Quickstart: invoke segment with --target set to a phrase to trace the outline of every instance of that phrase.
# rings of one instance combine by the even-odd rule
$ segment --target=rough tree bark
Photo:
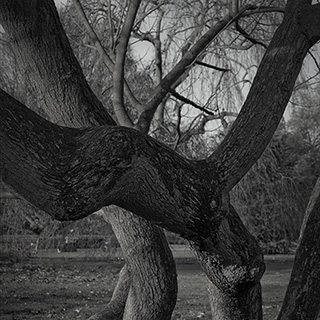
[[[296,254],[294,265],[284,301],[278,320],[316,320],[319,313],[320,307],[320,240],[320,178],[318,178],[309,202],[304,218],[300,235],[299,244]]]
[[[119,274],[119,279],[117,284],[115,288],[111,299],[107,306],[89,318],[88,320],[100,320],[104,319],[113,320],[118,320],[123,318],[123,314],[125,309],[125,306],[127,299],[127,292],[129,292],[131,284],[129,271],[126,264],[121,270]],[[123,294],[124,291],[126,294]]]
[[[30,1],[22,3],[18,1],[2,1],[0,8],[0,20],[10,38],[13,49],[21,64],[21,68],[27,70],[26,74],[30,90],[32,90],[51,121],[70,127],[90,127],[104,124],[115,125],[115,123],[99,100],[95,96],[85,80],[80,66],[73,54],[72,50],[61,24],[53,1]],[[140,318],[144,316],[150,319],[157,319],[159,314],[167,314],[162,319],[169,319],[175,304],[177,292],[177,285],[174,261],[169,247],[160,230],[148,221],[127,213],[126,219],[118,215],[109,215],[107,219],[111,225],[125,254],[126,262],[130,264],[129,271],[120,276],[120,281],[128,282],[124,277],[131,276],[131,286],[138,288],[134,291],[129,291],[130,287],[122,287],[128,290],[118,291],[116,297],[99,316],[102,320],[110,311],[109,317],[119,318],[123,313],[127,296],[130,292],[130,303],[126,306],[134,311],[134,306],[140,309],[138,313],[132,313],[130,319]],[[158,271],[157,275],[165,285],[161,285],[162,297],[157,300],[152,300],[147,288],[151,291],[160,291],[157,281],[144,280],[134,275],[139,274],[141,265],[145,265],[145,274],[152,278],[154,268]],[[154,254],[136,255],[134,249],[138,243],[143,243],[148,252],[155,250]],[[164,250],[161,254],[164,260],[155,259],[155,256],[160,255],[159,250]],[[171,267],[170,272],[162,265],[165,264]],[[142,307],[145,302],[148,303],[148,310]],[[145,289],[139,292],[138,287]],[[136,235],[134,239],[130,234]],[[139,281],[143,281],[143,287]]]
[[[263,258],[258,244],[245,228],[229,200],[228,193],[249,169],[266,147],[282,116],[307,51],[320,37],[317,18],[320,12],[320,4],[311,5],[311,1],[290,0],[287,6],[283,22],[275,34],[262,62],[245,104],[226,138],[215,152],[207,160],[193,161],[184,158],[155,140],[139,132],[124,127],[105,126],[82,129],[60,127],[46,121],[1,90],[1,143],[5,149],[1,156],[1,173],[4,180],[28,200],[43,209],[55,218],[62,220],[79,219],[107,205],[115,204],[174,232],[189,240],[210,282],[211,303],[214,318],[219,320],[262,319],[260,279],[264,270]],[[160,85],[162,95],[165,87]]]

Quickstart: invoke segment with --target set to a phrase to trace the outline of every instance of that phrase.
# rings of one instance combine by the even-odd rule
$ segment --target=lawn
[[[95,258],[87,259],[36,258],[23,263],[8,264],[3,260],[1,266],[0,319],[5,320],[36,319],[86,319],[98,310],[110,299],[113,288],[117,280],[117,275],[123,263],[121,259],[115,260],[99,259]],[[195,260],[191,258],[178,258],[177,263],[179,290],[179,294],[176,308],[172,319],[210,319],[209,304],[206,295],[206,278]],[[267,269],[262,281],[264,305],[263,309],[266,320],[275,319],[284,296],[292,265],[292,256],[266,257]]]

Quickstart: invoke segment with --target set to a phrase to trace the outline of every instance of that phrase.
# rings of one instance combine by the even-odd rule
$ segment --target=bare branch
[[[231,71],[232,70],[223,68],[208,64],[198,60],[196,60],[195,63],[196,64],[209,68],[213,69],[218,71],[225,72]]]
[[[209,121],[216,120],[220,119],[223,124],[226,122],[225,117],[237,117],[239,113],[233,112],[223,111],[216,114],[212,115],[203,116],[198,123],[194,125],[190,125],[189,129],[187,130],[182,134],[180,134],[181,136],[179,143],[183,143],[189,139],[193,136],[197,135],[202,134],[205,132],[205,126]]]
[[[213,120],[222,119],[226,117],[237,117],[238,115],[238,113],[237,112],[223,111],[217,114],[206,116],[204,118],[204,122],[207,123],[209,121]]]
[[[269,13],[275,12],[284,13],[285,9],[284,7],[270,7],[256,6],[252,5],[250,9],[248,9],[248,11],[243,13],[242,17],[244,17],[249,16],[254,14]]]
[[[113,81],[114,94],[113,97],[114,110],[118,120],[120,124],[129,127],[134,127],[133,123],[125,110],[124,97],[123,98],[124,88],[124,68],[127,49],[128,44],[131,32],[135,19],[141,0],[134,0],[130,2],[123,27],[121,33],[118,45],[116,49],[116,58],[114,70]]]
[[[181,112],[183,104],[181,103],[180,103],[176,106],[177,110],[177,120],[176,124],[177,138],[173,148],[175,151],[180,141],[181,137],[181,122],[182,116]]]
[[[236,15],[232,15],[228,14],[220,21],[216,24],[203,35],[189,51],[187,51],[180,61],[163,79],[154,91],[153,95],[149,100],[147,104],[146,109],[140,116],[137,125],[142,132],[148,132],[151,120],[156,109],[159,104],[170,90],[172,85],[190,68],[192,67],[197,60],[198,56],[202,53],[218,34],[219,34],[232,23],[240,17],[250,6],[243,6]]]
[[[267,45],[266,45],[262,42],[258,40],[257,40],[250,35],[240,26],[239,21],[236,21],[235,26],[236,24],[236,30],[248,40],[254,44],[257,44],[263,46],[265,48],[267,48]]]
[[[181,101],[190,105],[191,105],[197,109],[202,111],[207,114],[212,115],[214,115],[214,113],[208,110],[203,107],[200,106],[194,102],[187,98],[181,95],[174,90],[170,90],[169,92],[175,97]]]
[[[230,191],[247,172],[254,162],[258,159],[273,135],[281,119],[292,92],[297,77],[299,73],[304,59],[308,51],[320,38],[320,32],[315,27],[318,23],[316,18],[318,13],[312,5],[296,1],[288,4],[284,20],[276,32],[263,58],[249,93],[240,113],[228,134],[210,158],[214,161],[221,159],[221,170],[226,172],[221,177],[225,182],[226,190]],[[309,17],[304,23],[298,23],[297,13]],[[307,36],[306,31],[307,25],[309,31]],[[280,66],[286,66],[285,70]]]
[[[308,52],[308,53],[311,57],[313,60],[313,61],[315,64],[319,72],[320,72],[320,65],[318,61],[311,51],[310,49]]]
[[[86,28],[87,32],[88,32],[95,49],[97,50],[108,68],[110,72],[114,72],[114,62],[113,60],[108,53],[102,45],[102,44],[90,23],[87,18],[80,2],[80,0],[72,0],[82,21]],[[143,108],[140,102],[136,99],[131,90],[127,82],[124,77],[124,92],[130,103],[132,107],[134,107],[138,112],[142,112]],[[108,19],[112,19],[109,16]],[[111,29],[110,32],[114,32]],[[111,56],[113,54],[110,52]]]
[[[81,20],[89,34],[91,40],[94,45],[94,48],[96,48],[100,55],[104,60],[109,70],[112,72],[114,68],[114,63],[108,54],[103,47],[97,35],[88,20],[80,2],[80,0],[73,0],[73,3],[81,19]]]
[[[319,300],[320,288],[319,284],[320,278],[320,240],[319,242],[320,233],[320,178],[318,178],[308,204],[302,226],[299,241],[299,245],[297,249],[290,281],[287,290],[283,305],[278,318],[279,320],[292,319],[299,315],[299,319],[316,319],[320,309]]]
[[[110,51],[114,52],[113,51],[115,47],[114,30],[114,26],[112,17],[111,12],[111,0],[109,0],[107,1],[108,11],[107,15],[109,28],[110,36]]]
[[[159,15],[157,18],[156,31],[156,35],[153,42],[154,46],[155,58],[155,63],[156,77],[157,79],[156,84],[158,85],[161,81],[163,77],[162,60],[161,40],[160,37],[162,20],[164,15],[164,11],[159,8]],[[163,121],[164,110],[165,106],[165,101],[162,101],[155,112],[154,116],[154,120],[157,126],[161,125]]]

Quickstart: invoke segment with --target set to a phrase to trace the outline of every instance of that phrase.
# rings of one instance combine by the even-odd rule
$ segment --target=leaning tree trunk
[[[112,298],[108,304],[98,312],[89,318],[88,320],[106,320],[104,319],[113,320],[119,320],[123,319],[123,315],[125,308],[126,303],[131,285],[130,275],[126,264],[121,270],[119,274],[119,278],[116,286],[113,292]]]
[[[265,266],[262,252],[256,240],[248,231],[242,223],[235,210],[231,205],[227,206],[221,205],[220,213],[223,217],[220,222],[216,237],[216,243],[208,243],[206,248],[192,243],[191,246],[194,250],[207,276],[209,282],[208,287],[209,298],[212,314],[212,319],[216,320],[247,319],[262,319],[262,310],[261,287],[260,280],[265,270]]]
[[[219,174],[222,199],[223,204],[218,210],[221,219],[217,237],[217,242],[204,247],[197,245],[193,246],[211,284],[209,288],[209,293],[214,319],[262,319],[260,294],[261,290],[259,281],[263,271],[263,264],[261,254],[257,244],[243,226],[235,211],[230,204],[227,195],[260,156],[270,140],[282,116],[290,97],[296,80],[307,52],[319,38],[319,5],[313,7],[309,1],[289,1],[285,13],[284,20],[276,32],[259,67],[251,89],[239,115],[225,139],[210,157],[212,164]]]
[[[308,49],[320,38],[318,24],[319,5],[313,6],[306,0],[290,0],[288,4],[283,22],[277,31],[261,64],[245,104],[227,136],[212,156],[203,161],[192,161],[182,157],[153,139],[136,131],[120,127],[109,126],[81,129],[62,128],[45,121],[1,91],[3,113],[1,138],[5,149],[2,157],[5,180],[30,201],[43,208],[56,219],[78,219],[90,214],[105,205],[115,204],[174,232],[189,240],[210,282],[210,296],[214,319],[225,320],[262,319],[260,279],[264,270],[263,258],[256,240],[248,233],[231,204],[228,195],[233,186],[240,180],[258,158],[270,140],[283,114]],[[64,79],[79,84],[66,72]],[[59,96],[43,99],[54,104]],[[90,106],[91,101],[78,103],[84,108]],[[46,90],[43,90],[41,97],[46,97]],[[40,186],[44,193],[36,193]],[[16,180],[23,174],[23,181]]]
[[[113,120],[89,87],[75,58],[59,19],[54,3],[50,0],[37,1],[2,1],[0,8],[0,18],[3,26],[10,37],[12,45],[21,67],[25,69],[28,83],[50,120],[62,125],[73,127],[88,127],[106,124],[115,125]],[[157,315],[164,314],[163,319],[170,319],[176,301],[177,287],[173,257],[161,230],[144,219],[127,214],[126,218],[111,215],[108,219],[124,251],[130,272],[126,273],[120,278],[133,275],[131,286],[136,287],[128,292],[130,299],[126,305],[132,311],[136,311],[138,314],[131,314],[132,318],[158,319]],[[158,281],[150,281],[136,276],[140,271],[140,265],[147,265],[151,270],[157,270]],[[148,252],[142,255],[137,255],[132,248],[136,247],[137,243],[146,245]],[[150,297],[149,292],[161,292],[162,298],[153,301]],[[148,307],[140,310],[135,310],[134,306],[140,306],[143,301],[148,301]],[[160,255],[165,261],[159,262],[157,254],[163,250]],[[163,263],[172,268],[169,273],[168,268],[164,268]],[[124,300],[116,299],[120,303]],[[161,287],[155,287],[161,283]],[[106,316],[106,309],[103,315]]]
[[[309,201],[304,218],[300,235],[298,248],[296,254],[290,280],[284,301],[278,320],[316,320],[320,309],[320,221],[320,178],[318,178],[312,194]]]
[[[115,233],[119,239],[123,254],[128,267],[131,279],[131,284],[123,319],[131,320],[146,319],[171,319],[171,315],[176,303],[174,298],[177,294],[176,269],[172,254],[163,232],[157,229],[146,220],[144,220],[130,213],[123,215],[123,209],[112,206],[111,210],[105,207],[103,216],[108,220],[111,219],[118,222],[112,226]],[[145,237],[140,237],[141,227],[148,234],[153,236]],[[163,306],[160,308],[149,308],[153,305]],[[146,287],[146,281],[148,281],[148,285]],[[131,230],[130,234],[127,230]],[[163,274],[167,275],[164,278]]]

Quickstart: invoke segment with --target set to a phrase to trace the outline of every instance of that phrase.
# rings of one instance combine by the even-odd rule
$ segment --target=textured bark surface
[[[29,86],[36,96],[38,101],[51,121],[70,127],[90,127],[104,124],[115,125],[115,123],[99,100],[95,96],[85,80],[81,68],[74,55],[61,24],[53,1],[38,1],[30,0],[25,2],[11,1],[1,1],[0,8],[0,17],[1,23],[10,37],[13,48],[22,68],[26,71]],[[125,225],[116,218],[109,217],[109,222],[115,230],[122,230],[121,237],[116,235],[124,251],[129,252],[122,243],[131,244],[126,237],[133,232],[136,236],[135,240],[131,238],[132,246],[138,241],[155,244],[161,241],[167,241],[162,237],[157,237],[161,231],[155,226],[139,217],[132,219],[130,214],[123,212],[131,222]],[[157,275],[166,283],[174,281],[170,286],[162,287],[164,297],[170,296],[171,303],[154,303],[150,300],[148,313],[156,313],[165,310],[169,313],[173,310],[176,299],[176,293],[171,289],[176,286],[176,280],[171,273],[166,274],[166,269],[162,268]],[[152,255],[134,255],[129,262],[133,263],[131,270],[144,263],[151,268],[158,268],[158,261]],[[61,150],[58,141],[52,142],[53,137],[50,132],[48,138],[36,148],[53,148],[56,157]],[[167,252],[163,257],[170,266],[174,263],[170,250],[166,244],[157,245]],[[41,183],[39,194],[44,195],[48,190],[41,181],[42,177],[36,174],[32,186]],[[115,304],[123,302],[117,299],[108,306],[108,310],[104,310],[104,315],[112,307],[112,312],[119,312],[118,316],[124,312]],[[15,174],[14,179],[15,183],[23,177],[28,169],[25,167],[20,177]],[[148,300],[150,296],[144,296],[145,291],[143,291],[136,302]],[[158,284],[142,280],[145,287]],[[44,201],[41,207],[45,212],[48,206]],[[44,165],[40,171],[52,170]],[[85,199],[89,202],[92,195],[88,194]],[[49,167],[56,166],[50,161]],[[32,137],[25,136],[30,141]],[[90,164],[97,168],[97,164]],[[66,148],[72,148],[71,144]],[[130,300],[135,302],[135,298]],[[49,192],[54,199],[53,194]]]
[[[320,14],[320,4],[311,6],[310,1],[288,1],[286,8],[283,22],[276,31],[260,64],[254,81],[239,115],[233,124],[232,129],[210,158],[218,158],[220,163],[219,170],[221,177],[226,183],[226,189],[231,190],[249,170],[265,149],[276,129],[286,107],[293,90],[294,85],[308,51],[320,38],[320,31],[319,22],[315,22],[316,16]],[[318,30],[306,37],[306,31],[317,24]],[[306,24],[304,18],[309,16],[310,23]],[[242,146],[237,148],[234,146]]]
[[[115,125],[114,121],[94,94],[83,76],[81,68],[73,53],[70,45],[61,24],[53,1],[41,1],[31,0],[22,2],[14,0],[2,0],[0,6],[0,20],[1,24],[9,36],[12,47],[27,80],[28,85],[35,95],[51,121],[63,125],[78,127],[107,124]]]
[[[246,102],[229,134],[212,156],[202,161],[189,161],[153,139],[132,129],[114,126],[106,117],[104,122],[109,125],[84,129],[65,128],[49,123],[29,110],[14,99],[1,91],[0,95],[1,117],[1,143],[4,151],[1,155],[1,173],[4,180],[27,199],[59,220],[79,219],[105,206],[115,204],[176,233],[189,240],[210,282],[211,306],[218,319],[261,319],[261,291],[259,282],[264,270],[263,258],[257,242],[247,231],[229,201],[228,192],[249,169],[266,147],[281,118],[307,51],[320,37],[320,29],[316,28],[320,5],[311,5],[309,1],[292,1],[288,2],[284,22],[275,34],[262,62]],[[124,315],[127,319],[134,313],[146,312],[150,310],[140,303],[148,300],[149,288],[142,288],[141,279],[149,281],[146,277],[149,271],[142,259],[152,257],[154,251],[145,255],[136,248],[134,243],[126,244],[132,235],[140,234],[133,228],[121,244],[128,248],[127,262],[137,257],[130,272],[140,286],[131,288]],[[36,87],[42,87],[38,96],[53,105],[57,103],[71,119],[75,109],[82,115],[81,107],[89,110],[90,103],[96,98],[91,96],[84,108],[80,103],[66,105],[61,95],[46,96],[46,89],[49,84],[47,74],[41,65],[36,67],[22,53],[27,47],[19,47],[21,62],[40,78],[34,77]],[[159,258],[159,264],[154,262],[151,270],[157,274],[162,270],[166,273],[169,282],[175,280],[175,274],[169,275],[171,260],[169,256],[160,254],[164,248],[159,248],[159,254],[149,261]],[[127,225],[119,220],[113,227],[119,235],[128,233]],[[155,93],[165,94],[168,79],[164,78]],[[170,76],[173,83],[182,71],[178,67]],[[153,282],[163,294],[162,289],[166,287],[165,282]],[[174,285],[168,288],[168,296],[174,292]],[[98,125],[96,121],[89,117],[89,124]],[[192,60],[192,50],[185,55]],[[140,237],[141,244],[146,245],[145,239]],[[150,232],[150,244],[155,233]],[[6,24],[14,35],[14,29]],[[70,77],[67,85],[73,85]],[[220,22],[227,24],[230,20]],[[162,263],[166,257],[168,262]]]
[[[142,226],[149,235],[152,231],[153,237],[142,237],[138,234],[141,232],[139,228],[134,229],[138,224],[138,217],[132,214],[129,218],[124,216],[120,208],[112,208],[106,218],[112,217],[120,222],[116,225],[122,227],[113,231],[120,237],[126,241],[121,241],[124,257],[127,263],[131,279],[131,285],[123,319],[131,320],[146,319],[154,320],[161,319],[171,319],[172,311],[175,307],[177,292],[176,269],[170,248],[169,248],[163,233],[160,229],[154,230],[148,230],[152,225],[145,220]],[[150,308],[150,305],[167,306],[164,308]],[[138,260],[136,256],[142,257]],[[162,277],[164,273],[167,277]],[[140,299],[142,295],[145,299]],[[130,234],[126,231],[131,230]],[[148,282],[147,286],[144,284]]]
[[[114,203],[150,220],[190,240],[209,279],[215,286],[223,299],[223,304],[216,306],[222,313],[226,305],[232,306],[233,316],[237,315],[239,319],[246,317],[249,309],[239,302],[248,301],[255,305],[255,309],[261,308],[261,297],[259,289],[259,281],[264,270],[263,258],[258,245],[254,238],[248,233],[235,211],[229,204],[229,199],[221,193],[218,183],[218,176],[202,161],[191,161],[183,158],[170,149],[151,138],[131,129],[111,126],[82,129],[62,128],[48,122],[20,104],[2,91],[1,97],[8,109],[4,108],[1,122],[3,143],[6,152],[1,155],[3,177],[8,184],[16,185],[12,179],[24,177],[23,188],[18,190],[31,202],[36,203],[57,219],[78,219],[87,215],[103,206]],[[118,223],[123,232],[127,232],[126,223]],[[45,192],[41,194],[34,191],[40,185]],[[145,255],[128,251],[129,254],[143,258]],[[145,270],[140,276],[143,278],[149,273]],[[260,319],[256,316],[249,316],[253,319]],[[140,305],[132,302],[131,306]]]
[[[309,202],[305,215],[300,236],[299,243],[295,258],[294,265],[282,309],[277,320],[305,320],[303,319],[316,320],[320,309],[320,222],[320,178],[318,178]]]
[[[219,320],[238,319],[262,319],[262,310],[261,289],[260,280],[265,270],[262,252],[257,242],[254,238],[247,230],[243,224],[232,206],[222,207],[219,212],[224,216],[217,231],[216,238],[216,242],[207,243],[207,249],[200,248],[193,244],[192,246],[209,280],[209,298],[213,319]]]
[[[106,320],[104,319],[113,320],[119,320],[123,319],[123,314],[128,295],[130,289],[131,283],[130,275],[126,264],[122,269],[119,274],[119,279],[115,289],[114,290],[111,300],[105,308],[100,311],[89,318],[88,320]]]
[[[213,283],[209,283],[208,287],[210,307],[211,307],[212,319],[215,320],[245,319],[262,319],[262,310],[260,306],[261,300],[260,301],[261,293],[261,284],[253,284],[249,290],[246,286],[243,287],[244,291],[240,290],[233,295],[232,297],[232,293],[223,291],[218,289]]]

